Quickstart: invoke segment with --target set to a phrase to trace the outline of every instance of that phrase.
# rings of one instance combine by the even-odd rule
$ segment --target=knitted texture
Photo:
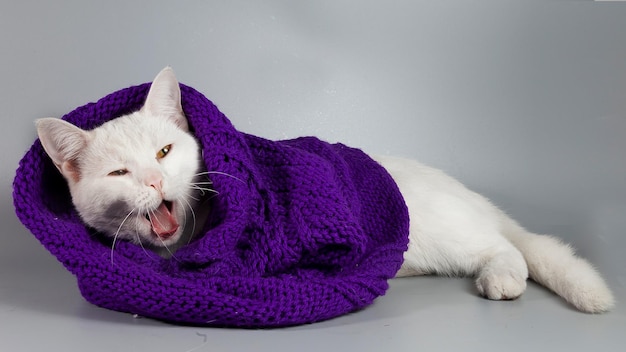
[[[76,278],[83,297],[93,304],[110,309],[173,322],[221,326],[262,327],[284,326],[314,322],[339,316],[369,305],[389,287],[387,281],[399,270],[408,241],[408,212],[398,188],[385,170],[361,151],[338,144],[330,144],[311,137],[280,141],[271,141],[237,131],[225,116],[204,96],[190,87],[181,85],[182,105],[192,130],[203,150],[203,160],[207,169],[230,175],[212,174],[213,187],[220,194],[212,199],[211,218],[198,238],[178,251],[173,259],[164,259],[131,243],[117,242],[114,251],[93,230],[82,223],[71,202],[66,183],[48,158],[38,139],[21,161],[14,180],[14,205],[19,219],[35,236]],[[139,109],[145,100],[150,83],[121,90],[72,111],[63,118],[82,128],[91,129],[109,120]]]

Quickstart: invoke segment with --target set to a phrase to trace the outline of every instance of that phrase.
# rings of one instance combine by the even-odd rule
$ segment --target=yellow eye
[[[172,145],[170,144],[168,144],[158,151],[156,155],[157,159],[161,159],[165,157],[170,151],[172,147]]]

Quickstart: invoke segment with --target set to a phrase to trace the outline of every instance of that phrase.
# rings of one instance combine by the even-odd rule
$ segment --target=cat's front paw
[[[484,270],[480,274],[476,281],[477,288],[480,294],[485,297],[492,300],[512,300],[517,298],[526,290],[526,282],[527,276],[522,273],[518,273],[513,270],[499,269],[491,269],[489,270]]]

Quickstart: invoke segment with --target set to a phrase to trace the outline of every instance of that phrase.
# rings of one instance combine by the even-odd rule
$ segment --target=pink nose
[[[146,186],[152,187],[158,191],[160,193],[162,193],[162,184],[163,182],[161,174],[157,171],[152,171],[148,173],[147,173],[145,179],[144,177],[144,182]]]

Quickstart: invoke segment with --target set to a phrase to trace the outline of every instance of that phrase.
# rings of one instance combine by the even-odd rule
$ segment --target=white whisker
[[[151,224],[152,225],[153,218],[155,218],[158,224],[159,225],[163,228],[164,228],[163,224],[156,215],[156,211],[154,210],[150,210],[147,212],[151,215],[149,215]]]
[[[145,241],[142,241],[141,236],[139,233],[139,229],[138,226],[142,219],[141,218],[141,214],[139,213],[137,213],[136,217],[137,219],[135,229],[135,234],[138,242],[144,253],[148,258],[152,258],[149,254],[143,243]]]
[[[192,230],[188,240],[187,243],[188,244],[190,243],[192,238],[195,233],[196,227],[196,216],[193,208],[189,202],[183,197],[181,200],[183,202],[189,207],[193,222]],[[185,224],[186,222],[186,212],[184,212],[185,216]]]
[[[210,200],[220,195],[220,193],[216,191],[214,191],[214,194],[210,197],[206,200]]]
[[[168,253],[170,258],[176,260],[174,261],[180,262],[180,261],[174,254],[170,249],[164,242],[161,238],[157,236],[157,237],[161,243],[163,247]]]
[[[212,189],[212,188],[204,183],[200,182],[191,182],[190,185],[194,185],[194,186],[203,188],[204,189],[208,190]]]
[[[161,243],[162,245],[173,258],[173,254],[161,238],[157,233],[157,238]],[[157,216],[156,219],[156,220],[159,225],[163,228],[165,227],[163,225]],[[155,211],[153,210],[149,210],[149,212],[153,217],[155,213]],[[149,221],[152,221],[152,217],[150,217],[151,220]]]
[[[191,188],[200,191],[200,195],[202,196],[206,193],[219,193],[215,190],[210,188],[201,187],[194,184],[190,184]]]
[[[200,198],[192,195],[187,195],[188,197],[196,201],[200,201]]]
[[[112,265],[114,264],[114,260],[113,258],[115,245],[122,227],[127,220],[130,216],[136,209],[132,209],[125,217],[122,221],[118,228],[113,237],[113,243],[112,241],[110,260]]]
[[[199,184],[197,185],[202,184],[207,184],[209,185],[214,183],[211,181],[207,181],[205,182],[193,182],[193,184]]]
[[[207,175],[214,174],[230,177],[244,184],[246,184],[247,183],[237,177],[229,174],[227,173],[216,171],[206,171]]]

